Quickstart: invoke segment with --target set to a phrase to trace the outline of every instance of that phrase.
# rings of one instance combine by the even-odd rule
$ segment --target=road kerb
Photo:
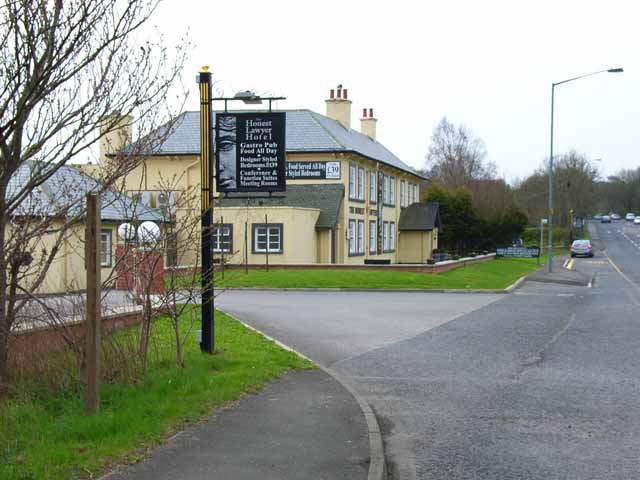
[[[372,409],[363,397],[354,389],[349,380],[331,369],[323,366],[315,362],[297,350],[285,344],[254,327],[248,324],[231,314],[223,312],[247,328],[261,335],[268,340],[272,341],[277,345],[285,350],[290,351],[313,363],[343,386],[354,398],[358,404],[364,416],[367,426],[370,451],[370,459],[368,476],[368,480],[382,480],[386,478],[386,464],[381,431],[376,417]]]

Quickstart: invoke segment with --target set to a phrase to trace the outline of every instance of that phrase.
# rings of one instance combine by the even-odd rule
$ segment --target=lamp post
[[[622,73],[624,68],[612,68],[594,72],[554,83],[552,83],[551,100],[551,123],[550,146],[549,171],[548,213],[548,270],[550,273],[554,270],[552,268],[553,254],[553,244],[552,240],[553,230],[553,144],[554,122],[554,105],[555,87],[559,85],[587,77],[602,73]]]

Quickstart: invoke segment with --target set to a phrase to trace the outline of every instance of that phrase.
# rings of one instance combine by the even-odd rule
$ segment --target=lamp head
[[[624,69],[619,67],[620,68],[612,68],[607,70],[608,73],[621,73],[625,70]]]

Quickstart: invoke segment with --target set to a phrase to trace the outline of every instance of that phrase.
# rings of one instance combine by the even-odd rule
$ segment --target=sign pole
[[[213,173],[211,126],[212,122],[211,97],[211,74],[208,66],[204,66],[198,77],[200,92],[201,160],[201,233],[202,265],[201,272],[202,292],[201,319],[202,323],[200,348],[202,352],[213,354],[215,342],[214,331],[214,289],[213,266],[213,210],[212,171]]]

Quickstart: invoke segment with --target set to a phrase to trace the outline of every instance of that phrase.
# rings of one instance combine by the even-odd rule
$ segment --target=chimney
[[[374,117],[372,108],[363,108],[363,115],[360,121],[360,129],[361,133],[368,136],[375,141],[376,138],[376,125],[377,119]]]
[[[101,136],[99,145],[100,161],[106,160],[108,155],[114,154],[130,143],[132,139],[132,117],[128,115],[123,116],[116,113],[103,117],[100,124],[100,132]]]
[[[347,89],[343,89],[342,85],[338,85],[335,90],[333,89],[330,90],[330,98],[326,100],[326,116],[335,120],[342,124],[345,128],[350,129],[351,107],[351,100],[348,99],[348,93]]]

